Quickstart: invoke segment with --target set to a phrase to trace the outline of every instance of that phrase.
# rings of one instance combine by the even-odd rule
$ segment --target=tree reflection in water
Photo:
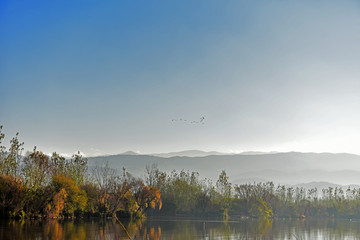
[[[191,239],[202,239],[206,240],[215,239],[299,239],[305,240],[314,239],[360,239],[360,222],[347,220],[273,220],[244,220],[223,222],[221,221],[199,220],[145,220],[147,221],[123,222],[133,239],[144,239],[149,240],[170,239],[174,240]],[[128,239],[120,225],[116,221],[108,220],[95,219],[93,220],[64,220],[60,221],[56,220],[46,221],[26,221],[4,220],[0,221],[0,239],[19,240],[27,240],[40,239],[53,240],[74,239],[81,240],[90,239],[103,240]]]

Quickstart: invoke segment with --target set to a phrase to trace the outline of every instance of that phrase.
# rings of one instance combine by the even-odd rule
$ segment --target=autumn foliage
[[[12,215],[16,215],[23,209],[24,203],[24,198],[26,194],[26,190],[23,184],[23,182],[21,178],[17,178],[9,175],[2,175],[4,176],[0,176],[0,206],[1,214],[4,215],[11,213]]]
[[[23,145],[18,139],[18,133],[11,141],[9,150],[1,144],[5,136],[1,131],[3,126],[0,126],[0,216],[5,217],[34,218],[57,218],[81,216],[97,216],[102,217],[111,216],[120,212],[127,216],[142,217],[149,207],[161,209],[160,191],[154,187],[144,185],[141,179],[136,179],[124,170],[124,175],[118,176],[110,167],[99,167],[91,176],[88,171],[87,160],[79,153],[74,155],[69,160],[56,153],[49,156],[34,147],[33,151],[22,155]]]
[[[150,208],[154,209],[158,208],[160,210],[162,207],[161,195],[160,191],[156,187],[148,186],[147,186],[143,184],[137,190],[134,194],[134,197],[136,201],[138,207],[136,211],[138,212],[139,211],[143,212]]]
[[[233,216],[270,219],[274,217],[307,218],[311,216],[316,217],[332,217],[360,218],[360,189],[333,187],[319,191],[315,188],[306,190],[302,188],[281,185],[275,186],[273,182],[250,184],[232,185],[225,171],[221,171],[218,179],[215,184],[208,180],[199,178],[199,173],[186,171],[166,173],[159,170],[156,165],[147,166],[145,180],[133,176],[125,170],[120,174],[110,167],[108,163],[104,162],[92,168],[92,173],[88,171],[87,160],[79,152],[70,158],[66,158],[56,153],[50,156],[36,149],[23,155],[23,143],[19,141],[18,134],[10,140],[10,147],[6,148],[2,143],[5,136],[0,125],[0,216],[18,218],[46,218],[83,217],[87,216],[106,217],[118,215],[120,217],[141,218],[148,215],[222,217],[226,219]],[[162,233],[151,230],[149,235],[156,239]]]

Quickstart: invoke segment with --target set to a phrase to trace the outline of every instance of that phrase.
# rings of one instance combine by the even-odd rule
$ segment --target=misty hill
[[[360,185],[343,185],[335,184],[327,182],[310,182],[308,183],[304,183],[293,185],[293,187],[301,187],[307,189],[311,189],[317,187],[315,188],[322,189],[331,187],[334,188],[339,187],[343,189],[345,192],[350,186],[350,190],[351,189],[355,188],[356,189],[360,188]]]
[[[185,151],[175,152],[166,153],[148,154],[152,156],[163,157],[169,158],[170,157],[203,157],[213,155],[227,155],[227,154],[214,151],[206,152],[207,151],[195,150],[189,150]]]
[[[140,155],[137,153],[132,151],[128,151],[121,154],[122,155]]]
[[[233,182],[238,183],[249,183],[253,182],[252,179],[257,179],[260,175],[263,180],[270,180],[279,183],[294,185],[301,183],[316,182],[320,182],[324,181],[343,185],[356,184],[354,183],[360,184],[360,171],[348,170],[331,171],[327,171],[315,169],[311,169],[295,171],[286,171],[267,169],[268,170],[255,171],[242,173],[236,176],[233,176]],[[330,186],[329,184],[326,185]],[[319,186],[319,184],[316,185]]]
[[[108,161],[113,168],[120,170],[124,167],[128,171],[136,176],[143,177],[145,173],[145,169],[147,165],[156,164],[160,170],[170,173],[174,169],[178,171],[185,170],[199,172],[202,178],[208,178],[215,181],[222,170],[226,170],[230,178],[233,183],[254,182],[261,180],[267,180],[285,184],[294,184],[317,181],[322,181],[345,185],[352,184],[360,184],[360,156],[352,154],[340,153],[341,154],[325,153],[309,153],[289,152],[287,153],[269,153],[225,155],[212,155],[191,157],[185,156],[170,156],[175,153],[170,153],[169,157],[165,155],[159,156],[123,154],[107,156],[93,157],[89,158],[89,166],[94,166],[96,162]]]

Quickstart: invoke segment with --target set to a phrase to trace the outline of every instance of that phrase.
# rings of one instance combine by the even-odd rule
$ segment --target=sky
[[[360,3],[356,1],[216,1],[209,0],[189,1],[117,1],[67,1],[18,1],[2,0],[0,6],[0,121],[8,143],[18,131],[20,140],[25,142],[25,149],[30,150],[35,146],[46,153],[57,152],[68,156],[79,150],[87,156],[121,153],[130,150],[142,153],[155,153],[193,149],[237,153],[244,151],[346,152],[360,154]]]

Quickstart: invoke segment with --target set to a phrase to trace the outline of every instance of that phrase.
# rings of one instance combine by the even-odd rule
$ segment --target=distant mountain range
[[[235,184],[264,181],[272,181],[276,183],[287,184],[300,184],[312,182],[326,182],[341,185],[347,185],[351,184],[360,185],[360,156],[358,155],[343,153],[306,153],[294,152],[280,153],[276,152],[270,153],[254,152],[250,152],[238,154],[225,154],[217,152],[207,152],[196,150],[189,150],[189,151],[141,155],[131,151],[116,155],[92,157],[88,158],[90,168],[98,162],[108,161],[112,168],[119,170],[125,169],[135,176],[143,177],[145,174],[145,169],[147,165],[156,164],[160,170],[170,173],[172,170],[181,171],[181,170],[199,172],[200,177],[211,179],[214,183],[222,170],[226,170],[231,181]]]
[[[335,188],[335,187],[342,188],[345,192],[350,186],[350,190],[351,189],[355,188],[356,189],[360,188],[360,185],[343,185],[335,184],[327,182],[308,182],[310,183],[306,183],[296,184],[292,186],[295,187],[301,187],[306,189],[310,189],[315,188],[322,189],[330,187]]]
[[[197,157],[201,157],[213,155],[234,155],[236,154],[218,152],[216,151],[211,151],[191,150],[186,150],[184,151],[173,152],[165,153],[156,153],[142,154],[131,151],[129,151],[119,154],[122,155],[147,155],[161,157],[167,157],[165,158],[172,157]],[[243,152],[238,154],[247,155],[256,155],[276,153],[278,152],[268,152],[250,151],[246,151],[248,152]]]
[[[153,156],[162,157],[166,158],[179,156],[180,157],[202,157],[212,155],[227,155],[229,154],[212,151],[208,152],[199,150],[187,150],[185,151],[174,152],[164,153],[158,153],[142,154],[131,151],[129,151],[119,154],[122,155],[146,155]]]
[[[193,150],[188,150],[186,151],[175,152],[165,153],[151,154],[152,156],[163,157],[169,158],[170,157],[203,157],[213,155],[229,155],[227,154],[214,151],[206,152],[207,151]]]

